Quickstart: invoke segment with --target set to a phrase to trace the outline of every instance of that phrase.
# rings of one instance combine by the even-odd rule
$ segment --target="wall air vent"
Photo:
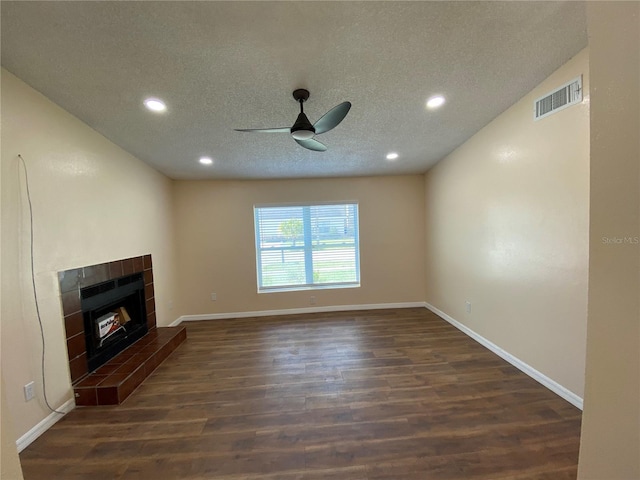
[[[536,99],[534,103],[534,120],[538,120],[557,112],[574,104],[581,102],[583,97],[582,92],[582,76],[579,76],[552,92]]]

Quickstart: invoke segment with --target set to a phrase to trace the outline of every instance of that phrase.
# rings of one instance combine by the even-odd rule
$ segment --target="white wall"
[[[40,361],[41,345],[31,286],[28,207],[25,191],[25,177],[17,155],[21,154],[27,164],[34,217],[34,258],[35,276],[46,343],[45,373],[50,404],[56,408],[72,397],[57,275],[58,271],[151,253],[153,257],[157,318],[159,326],[172,322],[166,305],[173,292],[173,227],[171,215],[172,185],[170,180],[116,146],[6,71],[2,70],[1,86],[2,102],[1,234],[2,238],[1,307],[1,353],[6,397],[16,435],[21,436],[50,414],[43,402]],[[30,381],[36,381],[37,400],[24,402],[22,386]]]
[[[583,397],[587,314],[589,159],[589,86],[588,53],[586,48],[527,95],[440,162],[426,174],[426,250],[427,272],[426,301],[577,395]],[[583,76],[584,101],[538,121],[533,120],[533,101],[579,75]],[[471,313],[466,312],[466,301],[471,302]]]

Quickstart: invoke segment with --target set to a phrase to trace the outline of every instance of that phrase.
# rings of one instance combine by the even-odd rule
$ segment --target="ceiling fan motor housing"
[[[308,119],[306,115],[302,111],[298,116],[295,123],[291,128],[291,134],[295,139],[302,140],[306,140],[312,138],[315,134],[315,129]]]

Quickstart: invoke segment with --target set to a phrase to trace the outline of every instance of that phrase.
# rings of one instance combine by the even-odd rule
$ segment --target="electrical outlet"
[[[310,299],[310,305],[315,305],[316,303],[316,298],[315,296],[311,296]]]
[[[171,299],[168,303],[168,309],[171,310],[173,309],[173,302]]]
[[[217,294],[215,293],[211,293],[211,301],[216,301],[217,299]]]
[[[471,302],[467,301],[466,302],[466,311],[469,315],[471,312]]]
[[[25,401],[29,401],[35,397],[35,386],[33,381],[32,381],[23,386],[24,392]]]

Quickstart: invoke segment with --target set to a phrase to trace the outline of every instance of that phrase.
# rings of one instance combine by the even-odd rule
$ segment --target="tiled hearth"
[[[74,385],[74,391],[76,404],[85,406],[106,405],[114,405],[122,403],[166,358],[173,351],[186,339],[186,327],[175,327],[173,328],[155,328],[134,344],[109,361],[97,370]]]
[[[156,328],[156,319],[152,259],[150,254],[65,271],[58,274],[65,325],[70,372],[77,405],[108,405],[121,403],[166,357],[186,339],[186,329],[182,327]],[[83,312],[81,310],[80,289],[121,277],[142,272],[144,280],[144,294],[146,313],[147,334],[94,372],[88,371]]]

